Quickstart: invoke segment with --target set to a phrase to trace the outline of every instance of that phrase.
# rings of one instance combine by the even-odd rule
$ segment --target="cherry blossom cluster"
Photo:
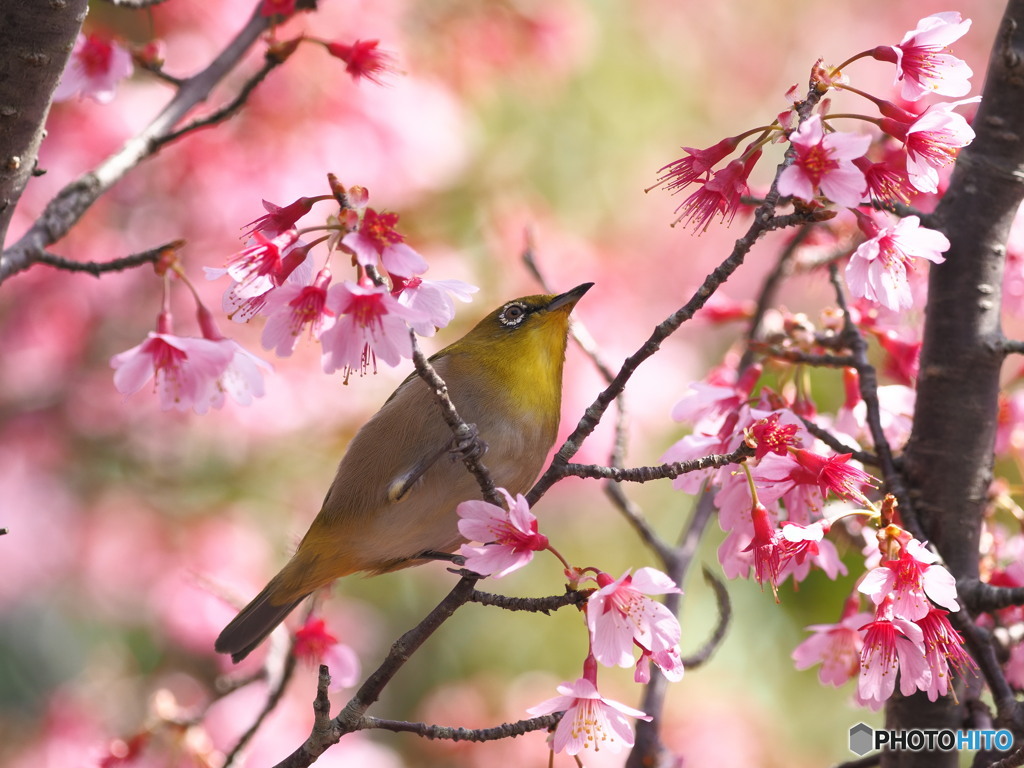
[[[771,123],[722,140],[707,149],[685,148],[686,156],[662,168],[658,185],[674,193],[694,185],[698,186],[677,209],[678,220],[703,232],[716,215],[730,223],[749,193],[748,179],[765,146],[774,141],[788,141],[787,164],[777,179],[778,194],[805,208],[832,206],[853,210],[866,240],[851,254],[845,276],[852,294],[898,312],[914,303],[906,275],[918,258],[940,264],[950,244],[943,234],[923,227],[918,216],[909,216],[894,224],[877,218],[877,214],[857,210],[863,205],[889,210],[920,195],[938,192],[941,172],[953,161],[958,150],[973,141],[974,132],[956,108],[979,100],[972,98],[934,104],[919,110],[912,105],[926,95],[962,96],[969,92],[971,71],[967,64],[944,50],[968,31],[971,23],[954,11],[927,16],[896,45],[881,46],[860,53],[833,68],[818,62],[811,71],[811,87],[820,95],[836,92],[853,93],[871,102],[878,111],[878,117],[833,113],[831,97],[821,98],[815,112],[802,119],[797,109],[803,102],[795,85],[786,95],[792,105]],[[847,66],[864,57],[895,64],[895,85],[899,85],[904,106],[873,96],[851,85],[846,73]],[[857,119],[875,126],[877,133],[845,132],[833,127],[842,118]],[[751,139],[736,158],[721,165],[746,139]]]
[[[683,461],[712,453],[732,453],[744,442],[755,452],[739,471],[728,467],[683,475],[675,481],[677,488],[696,494],[705,483],[714,487],[720,525],[728,534],[717,554],[728,577],[752,577],[762,586],[767,582],[778,601],[778,587],[790,576],[800,582],[814,566],[833,579],[847,572],[833,543],[826,536],[841,518],[861,517],[880,526],[879,545],[871,548],[868,564],[878,561],[880,551],[889,557],[862,576],[859,589],[876,605],[874,614],[860,612],[858,599],[849,601],[838,624],[810,626],[815,635],[793,652],[799,669],[822,661],[821,682],[838,686],[857,674],[859,680],[857,702],[877,709],[893,692],[898,670],[902,693],[924,690],[932,700],[948,692],[951,672],[963,674],[974,666],[959,635],[947,621],[948,612],[958,610],[955,582],[934,553],[897,526],[885,521],[895,516],[895,501],[888,495],[879,506],[868,498],[877,481],[851,462],[851,454],[826,454],[807,430],[800,416],[816,415],[808,397],[791,403],[766,387],[753,394],[762,372],[757,364],[731,380],[720,370],[710,381],[691,384],[692,393],[677,404],[674,417],[694,424],[693,432],[667,451],[666,461]],[[836,427],[857,421],[849,400],[844,418],[836,420]],[[837,501],[825,506],[830,494]]]
[[[596,568],[572,568],[538,529],[537,521],[522,494],[513,498],[505,489],[498,489],[507,504],[503,507],[479,500],[465,501],[458,506],[460,535],[479,544],[465,544],[459,549],[466,569],[484,576],[503,577],[528,564],[537,551],[549,551],[561,560],[571,587],[578,589],[588,584],[595,585],[583,608],[586,617],[589,651],[583,663],[583,677],[558,685],[558,696],[527,710],[532,717],[565,711],[552,737],[552,750],[575,755],[585,749],[617,751],[633,744],[633,733],[625,716],[649,720],[645,713],[601,696],[597,682],[598,666],[635,668],[634,679],[639,683],[648,683],[652,664],[670,681],[682,680],[683,666],[679,648],[681,629],[674,612],[651,596],[681,592],[669,576],[649,566],[633,572],[627,571],[617,579]]]
[[[715,498],[720,526],[728,534],[717,552],[725,573],[730,578],[753,576],[761,585],[767,582],[777,596],[777,587],[791,575],[797,582],[806,578],[812,566],[824,571],[831,579],[846,571],[833,544],[823,536],[830,531],[831,521],[823,515],[828,496],[863,507],[871,505],[864,492],[877,482],[853,462],[850,454],[834,454],[810,435],[799,416],[812,414],[813,406],[807,399],[791,403],[765,386],[755,399],[752,394],[763,370],[756,364],[738,376],[726,367],[714,371],[709,381],[691,384],[691,392],[676,405],[672,418],[694,425],[692,432],[673,445],[662,458],[666,462],[681,462],[716,453],[727,454],[736,451],[744,442],[754,448],[755,456],[743,464],[741,472],[730,466],[680,475],[673,483],[677,489],[696,495],[707,483],[718,489]]]
[[[335,196],[303,197],[284,207],[263,201],[268,213],[249,224],[250,243],[230,259],[226,268],[206,268],[209,280],[226,275],[233,281],[224,294],[224,307],[231,318],[242,323],[260,314],[267,318],[262,337],[262,345],[282,356],[291,355],[299,338],[306,332],[321,344],[324,373],[343,371],[347,381],[352,372],[366,373],[379,359],[392,367],[413,354],[409,329],[428,337],[455,317],[454,298],[467,302],[478,288],[457,280],[430,281],[421,277],[429,266],[397,230],[398,213],[380,212],[368,206],[368,192],[359,186],[341,192],[346,205],[328,224],[303,231],[330,232],[307,244],[296,224],[318,201],[335,201]],[[356,265],[356,279],[334,282],[328,260],[314,273],[312,247],[327,241],[329,255],[340,252]]]
[[[971,69],[946,48],[966,33],[971,23],[952,11],[926,17],[896,45],[883,45],[857,54],[834,68],[817,61],[809,78],[814,101],[804,101],[795,87],[786,95],[791,105],[771,123],[722,140],[706,149],[685,148],[686,156],[662,168],[658,184],[671,192],[696,187],[677,209],[678,220],[703,232],[716,215],[729,223],[749,193],[748,176],[769,142],[789,143],[776,183],[777,193],[800,213],[821,212],[835,233],[846,227],[846,238],[832,234],[830,260],[848,257],[844,276],[853,299],[847,313],[826,311],[821,332],[805,317],[782,312],[782,332],[753,345],[802,362],[834,351],[847,319],[877,340],[884,356],[882,371],[899,383],[877,388],[881,429],[894,450],[907,441],[921,341],[899,315],[921,299],[921,287],[909,279],[918,259],[941,265],[951,244],[944,234],[921,225],[924,217],[905,206],[939,192],[947,166],[975,134],[956,109],[976,98],[914,106],[923,96],[964,97],[970,90]],[[751,365],[738,374],[735,365],[724,365],[692,389],[675,407],[672,417],[693,429],[663,456],[666,462],[684,462],[712,454],[731,454],[745,444],[754,454],[740,466],[679,475],[675,487],[694,495],[711,487],[725,539],[717,553],[727,577],[751,577],[779,598],[779,586],[790,576],[798,583],[815,567],[833,579],[847,571],[828,535],[836,528],[842,538],[879,529],[858,588],[872,601],[874,612],[862,612],[859,596],[849,599],[838,624],[811,626],[815,634],[793,653],[800,669],[821,661],[820,681],[835,686],[857,676],[859,704],[877,708],[894,693],[897,678],[903,695],[922,690],[933,700],[950,692],[950,675],[967,673],[974,665],[947,616],[959,609],[955,582],[932,551],[901,528],[894,498],[874,493],[878,482],[852,459],[864,438],[871,439],[856,369],[844,368],[846,399],[833,418],[819,413],[800,375],[785,396],[763,384],[761,364]],[[851,85],[846,68],[866,57],[894,65],[899,104],[869,94]],[[831,95],[846,92],[873,104],[877,117],[834,112]],[[816,424],[851,451],[837,454],[809,430]],[[835,125],[846,118],[872,124],[873,133],[840,131]],[[883,218],[885,211],[902,213],[900,219]]]
[[[346,190],[335,185],[335,194],[301,198],[283,207],[264,201],[267,213],[248,224],[246,245],[228,259],[226,267],[205,267],[207,279],[230,278],[221,303],[229,318],[240,323],[263,316],[262,346],[282,357],[290,356],[303,334],[320,343],[323,372],[343,371],[346,383],[353,372],[375,371],[378,360],[392,366],[413,355],[410,330],[429,337],[455,317],[454,299],[467,302],[478,288],[458,280],[431,281],[422,277],[429,265],[396,229],[399,214],[369,208],[367,191],[359,186]],[[200,414],[223,404],[225,392],[244,405],[263,393],[262,372],[271,366],[222,336],[176,258],[161,268],[168,288],[172,273],[185,281],[195,299],[203,338],[173,335],[167,290],[157,329],[145,342],[113,358],[116,388],[127,396],[136,392],[152,377],[164,408],[193,409]],[[310,213],[316,203],[343,199],[344,205],[324,224],[298,229],[298,221]],[[338,253],[356,268],[355,280],[334,280],[329,260]],[[322,243],[327,253],[317,266],[314,248]],[[310,231],[321,235],[308,243],[302,237]]]
[[[948,614],[959,610],[954,579],[927,547],[891,523],[878,533],[879,546],[872,549],[877,560],[879,552],[884,559],[861,578],[858,590],[869,598],[874,607],[874,613],[859,613],[860,602],[856,596],[850,597],[838,624],[808,626],[814,634],[794,650],[793,658],[798,668],[802,670],[821,662],[819,678],[823,684],[839,686],[855,675],[859,678],[856,699],[862,705],[878,710],[894,692],[898,676],[901,694],[909,695],[920,689],[933,701],[949,692],[952,674],[963,676],[977,668],[963,646],[963,639],[949,623]]]

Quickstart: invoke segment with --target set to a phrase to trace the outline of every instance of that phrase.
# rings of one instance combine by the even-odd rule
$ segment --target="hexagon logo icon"
[[[873,743],[873,728],[862,722],[850,728],[849,733],[849,749],[859,756],[863,756],[872,749]]]

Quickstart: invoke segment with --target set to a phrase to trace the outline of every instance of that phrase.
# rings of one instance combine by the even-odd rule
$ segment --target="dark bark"
[[[4,242],[14,209],[35,167],[39,146],[45,134],[44,126],[52,95],[62,73],[87,10],[87,0],[49,0],[45,2],[26,2],[22,0],[0,0],[0,49],[4,54],[0,59],[0,248]]]
[[[952,241],[945,264],[931,268],[914,427],[903,461],[909,501],[923,530],[958,579],[977,577],[981,524],[991,477],[998,407],[999,377],[1003,358],[1000,320],[1001,288],[1007,236],[1024,191],[1024,0],[1010,0],[993,47],[981,105],[973,124],[978,137],[960,154],[948,191],[936,211],[935,223]],[[895,697],[887,708],[887,728],[963,727],[964,707],[948,697],[931,704],[922,694],[906,699]],[[957,766],[957,754],[900,752],[884,755],[882,766]]]

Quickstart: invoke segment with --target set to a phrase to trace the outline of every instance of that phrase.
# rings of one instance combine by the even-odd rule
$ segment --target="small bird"
[[[304,598],[338,578],[357,572],[379,574],[415,565],[454,551],[464,540],[458,532],[456,506],[463,501],[482,497],[479,485],[456,455],[468,446],[455,444],[451,429],[442,417],[433,390],[415,373],[409,376],[352,439],[320,510],[289,562],[219,635],[214,649],[230,655],[236,663],[249,654]],[[555,439],[560,417],[562,378],[570,311],[594,283],[585,283],[560,295],[534,295],[515,299],[494,310],[463,337],[429,359],[447,385],[449,395],[464,422],[474,425],[486,451],[486,465],[495,484],[513,494],[526,492],[536,478]]]

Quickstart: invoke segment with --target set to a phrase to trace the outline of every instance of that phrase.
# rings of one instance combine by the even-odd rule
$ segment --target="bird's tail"
[[[237,663],[244,658],[262,642],[310,592],[303,593],[296,597],[286,596],[281,600],[282,573],[272,579],[267,585],[223,630],[215,641],[215,650],[221,653],[230,654],[233,662]]]

